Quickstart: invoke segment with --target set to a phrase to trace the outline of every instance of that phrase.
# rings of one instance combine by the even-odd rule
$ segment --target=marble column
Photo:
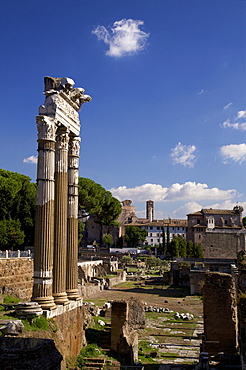
[[[66,291],[69,299],[76,300],[81,298],[78,291],[78,177],[79,161],[80,139],[79,137],[71,137],[69,143],[68,166],[68,219],[67,224],[68,228],[67,251],[67,255],[69,256],[69,260],[67,257],[66,278]]]
[[[32,300],[33,300],[39,303],[43,309],[52,309],[56,307],[52,296],[52,277],[53,259],[54,237],[54,191],[55,147],[55,141],[56,127],[54,118],[45,116],[38,116],[36,120],[38,132],[38,157],[37,180],[37,195],[36,208],[35,229],[34,252],[35,257],[34,262],[34,280]]]
[[[57,131],[55,151],[55,220],[54,253],[53,278],[53,295],[55,303],[64,305],[69,303],[66,292],[66,269],[67,247],[67,213],[68,191],[68,145],[69,139],[68,130],[60,126]]]

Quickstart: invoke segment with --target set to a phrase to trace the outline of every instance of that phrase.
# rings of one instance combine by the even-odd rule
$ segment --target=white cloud
[[[246,110],[242,110],[244,111],[238,111],[237,117],[238,119],[242,118],[246,118]]]
[[[196,212],[201,210],[202,209],[207,209],[211,208],[216,209],[224,209],[231,210],[235,207],[237,203],[227,199],[221,203],[206,204],[202,205],[198,203],[194,202],[190,202],[186,203],[180,207],[176,210],[172,212],[172,217],[175,218],[184,218],[187,214]],[[239,202],[238,205],[243,206],[244,210],[246,210],[246,202]]]
[[[246,129],[246,122],[240,123],[239,122],[231,123],[230,119],[228,119],[224,122],[223,122],[221,126],[224,128],[231,128],[239,130],[241,130],[245,131]]]
[[[232,128],[237,130],[241,130],[245,131],[246,129],[246,121],[244,122],[240,121],[245,118],[246,118],[246,111],[238,111],[236,118],[235,117],[232,124],[230,118],[229,118],[224,122],[221,125],[221,127],[226,128]]]
[[[225,106],[224,105],[223,109],[226,110],[232,105],[234,104],[231,102],[229,103]]]
[[[198,211],[202,209],[203,208],[200,203],[194,202],[188,202],[186,203],[177,209],[178,210],[173,211],[173,218],[181,218],[190,213],[193,213]]]
[[[207,207],[202,207],[205,208],[222,209],[229,209],[229,210],[234,208],[237,204],[236,202],[232,202],[231,200],[225,200],[224,202],[220,203],[216,203],[205,206]],[[240,206],[243,206],[244,210],[246,210],[246,202],[238,202],[239,207]]]
[[[115,188],[109,189],[113,196],[120,200],[130,199],[134,202],[144,202],[149,199],[157,202],[164,201],[174,202],[175,201],[191,201],[193,202],[203,200],[208,200],[229,199],[233,198],[236,194],[236,190],[232,189],[226,190],[221,190],[217,188],[208,188],[208,185],[199,183],[191,182],[186,182],[182,184],[177,183],[173,184],[168,188],[157,184],[146,184],[132,188],[127,188],[126,186],[122,186]]]
[[[23,161],[25,163],[31,163],[36,164],[38,159],[37,160],[37,156],[33,156],[33,155],[27,158],[24,158]]]
[[[246,160],[246,144],[244,143],[242,144],[233,144],[222,146],[220,149],[220,153],[223,158],[225,164],[229,163],[230,160],[236,162],[237,162],[240,164]]]
[[[130,55],[136,53],[145,48],[147,43],[147,39],[149,35],[139,28],[145,23],[140,20],[126,19],[122,19],[122,20],[114,22],[113,26],[109,31],[103,26],[98,26],[91,32],[94,34],[101,40],[109,46],[109,50],[105,54],[114,57],[121,57],[125,55]]]
[[[207,92],[207,90],[201,89],[200,92],[196,93],[199,95],[208,93]]]
[[[171,149],[171,156],[173,159],[173,164],[180,164],[184,166],[194,167],[194,163],[196,159],[195,155],[193,154],[196,149],[197,148],[193,145],[183,145],[179,142],[175,147]]]

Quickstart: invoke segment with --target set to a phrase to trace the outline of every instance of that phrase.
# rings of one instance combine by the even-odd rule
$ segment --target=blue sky
[[[185,218],[187,213],[208,207],[232,209],[237,202],[246,209],[246,160],[245,27],[246,3],[242,0],[89,0],[41,0],[9,0],[0,2],[1,32],[1,101],[0,168],[25,174],[36,180],[36,171],[37,137],[35,120],[39,105],[43,104],[43,76],[70,77],[92,97],[92,101],[83,105],[81,112],[81,139],[80,176],[91,178],[109,190],[120,200],[131,199],[136,207],[138,216],[145,216],[145,203],[149,198],[155,201],[155,218]]]

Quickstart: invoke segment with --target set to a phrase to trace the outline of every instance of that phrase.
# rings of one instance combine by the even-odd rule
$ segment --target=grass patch
[[[32,323],[30,323],[27,319],[23,320],[22,320],[25,330],[30,331],[34,331],[45,330],[45,331],[49,330],[49,324],[47,319],[43,316],[40,316],[33,319]]]
[[[167,357],[165,358],[175,359],[179,356],[178,353],[171,353],[167,352],[165,353],[161,353],[161,357]]]
[[[12,304],[10,303],[16,304],[20,302],[21,300],[22,299],[10,296],[4,296],[4,298],[3,303],[6,304]]]
[[[50,319],[46,319],[45,317],[41,315],[42,316],[36,317],[31,321],[31,322],[26,319],[22,320],[23,326],[24,324],[24,329],[28,331],[42,331],[40,330],[46,331],[53,330],[51,331],[56,332],[58,331],[58,327],[54,320]]]
[[[92,302],[96,305],[100,307],[101,306],[103,306],[106,301],[107,303],[107,300],[105,299],[85,299],[82,301],[87,302]]]

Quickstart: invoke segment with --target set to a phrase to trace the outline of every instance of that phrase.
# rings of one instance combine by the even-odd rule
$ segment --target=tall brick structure
[[[43,308],[49,310],[60,304],[65,305],[71,300],[75,300],[80,298],[77,287],[77,260],[78,226],[77,220],[78,214],[78,170],[80,122],[78,112],[84,102],[89,102],[92,98],[84,93],[84,88],[73,88],[74,82],[71,78],[59,78],[45,77],[45,102],[39,109],[39,115],[36,119],[38,132],[38,158],[37,181],[37,193],[34,254],[34,283],[32,299],[38,302]]]
[[[232,276],[229,274],[214,272],[206,274],[203,290],[204,314],[204,330],[205,338],[203,341],[203,351],[208,352],[210,356],[216,356],[221,352],[228,354],[237,354],[238,344],[237,312],[236,295],[236,290],[234,281]]]

